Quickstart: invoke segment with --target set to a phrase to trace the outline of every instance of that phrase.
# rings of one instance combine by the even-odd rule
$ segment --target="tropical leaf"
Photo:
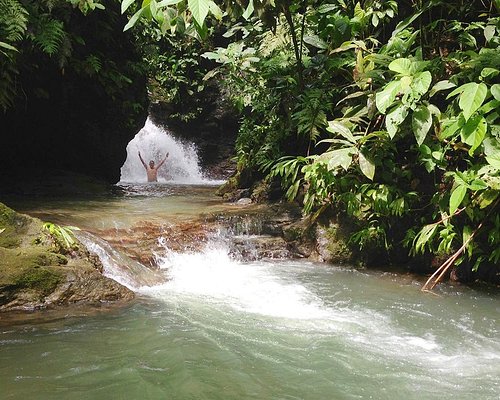
[[[459,106],[463,113],[465,120],[468,120],[482,105],[486,97],[488,90],[487,86],[484,83],[478,84],[474,82],[471,82],[463,85],[464,89],[460,95]]]
[[[479,115],[470,119],[469,119],[462,129],[461,132],[461,138],[463,142],[471,146],[471,147],[469,152],[471,156],[475,150],[480,146],[484,139],[487,131],[487,123],[484,117]]]
[[[338,133],[345,138],[350,142],[354,144],[356,143],[356,139],[350,130],[350,129],[340,122],[336,121],[328,121],[328,126],[326,130],[332,133]]]
[[[467,190],[467,186],[465,185],[459,185],[452,191],[449,202],[449,207],[450,215],[454,215],[456,211],[462,202],[466,194]]]
[[[386,125],[387,131],[391,139],[393,139],[398,130],[400,124],[404,122],[408,114],[408,108],[402,105],[397,107],[389,113],[387,114],[386,119]]]
[[[395,60],[390,63],[388,67],[391,71],[404,75],[410,75],[412,71],[412,67],[413,63],[412,61],[406,58],[401,58]]]
[[[329,159],[328,162],[328,170],[333,170],[340,166],[347,171],[352,162],[352,156],[355,150],[356,149],[352,148],[344,148],[331,151],[324,153],[325,157],[327,154]]]
[[[428,71],[424,71],[419,73],[415,76],[411,85],[413,95],[416,99],[420,99],[429,89],[432,82],[432,74]]]
[[[193,17],[200,27],[203,26],[205,19],[209,13],[211,0],[188,0],[189,11],[190,10]]]
[[[500,84],[495,84],[491,86],[490,90],[492,95],[495,99],[495,100],[500,101]]]
[[[448,90],[457,86],[453,83],[447,80],[443,80],[436,83],[431,89],[429,93],[429,97],[432,97],[437,93],[441,91]]]
[[[373,180],[375,173],[375,165],[363,152],[359,152],[359,162],[360,168],[362,172],[365,176],[371,180]]]
[[[412,127],[418,146],[422,145],[432,125],[432,116],[429,108],[423,105],[419,105],[412,115]]]
[[[381,113],[385,114],[387,109],[392,105],[395,99],[401,88],[401,83],[398,81],[392,81],[380,92],[376,93],[376,104],[377,108]]]

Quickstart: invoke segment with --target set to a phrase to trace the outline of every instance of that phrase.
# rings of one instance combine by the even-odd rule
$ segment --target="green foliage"
[[[48,15],[41,15],[36,21],[36,26],[34,27],[35,33],[30,35],[34,43],[39,46],[44,53],[50,56],[57,53],[66,37],[66,32],[64,28],[64,24],[62,21],[54,19]]]
[[[247,150],[248,155],[279,128],[298,135],[293,145],[275,142],[275,162],[271,159],[262,165],[270,170],[271,177],[281,177],[288,198],[302,200],[305,213],[321,212],[328,207],[351,217],[359,229],[351,238],[351,243],[362,248],[380,248],[389,251],[402,243],[409,247],[413,255],[420,253],[449,254],[463,247],[464,253],[454,259],[455,263],[467,262],[476,270],[483,265],[498,263],[498,207],[500,172],[500,137],[499,120],[500,74],[498,30],[499,18],[490,8],[477,4],[457,5],[440,1],[430,2],[415,10],[395,2],[350,2],[312,3],[287,24],[296,30],[301,21],[304,35],[297,34],[295,39],[301,40],[299,59],[303,65],[282,64],[285,68],[267,68],[285,58],[293,59],[292,48],[269,52],[257,51],[253,70],[261,78],[244,76],[253,84],[238,86],[239,96],[247,96],[242,108],[249,107],[252,111],[245,116],[243,124],[248,132],[248,121],[273,116],[265,135],[253,133],[259,138]],[[248,44],[257,49],[265,36],[249,30],[239,43],[241,50]],[[223,73],[231,80],[243,70],[226,68]],[[455,20],[431,18],[423,18],[424,13],[431,15],[454,15]],[[385,31],[382,21],[395,27],[392,33]],[[264,98],[254,91],[255,86],[268,94]],[[282,158],[288,151],[291,146],[296,155]],[[301,144],[304,138],[317,147]],[[277,31],[283,22],[276,19]]]
[[[16,64],[16,59],[18,51],[17,45],[23,38],[27,28],[28,14],[26,10],[18,0],[0,0],[0,108],[4,110],[12,106],[14,97],[16,92],[15,87],[15,78],[18,71]]]
[[[73,232],[75,230],[79,230],[79,228],[72,226],[62,226],[49,222],[47,222],[42,225],[42,229],[48,232],[51,236],[57,249],[65,252],[79,248],[75,238]]]

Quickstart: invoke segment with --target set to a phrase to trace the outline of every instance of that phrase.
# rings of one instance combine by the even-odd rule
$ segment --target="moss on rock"
[[[75,303],[86,303],[95,304],[105,301],[129,300],[133,297],[133,293],[116,282],[101,275],[102,264],[84,249],[83,244],[78,245],[82,248],[77,251],[73,251],[65,255],[57,251],[49,234],[43,230],[41,220],[17,213],[0,202],[0,311],[43,308],[54,305],[65,305]]]

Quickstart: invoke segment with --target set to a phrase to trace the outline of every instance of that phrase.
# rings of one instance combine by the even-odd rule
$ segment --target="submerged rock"
[[[54,238],[44,229],[40,220],[15,212],[0,202],[0,311],[40,309],[72,304],[98,304],[104,302],[124,301],[134,298],[133,292],[113,280],[102,275],[102,265],[98,259],[90,254],[80,242],[71,248],[61,247]]]

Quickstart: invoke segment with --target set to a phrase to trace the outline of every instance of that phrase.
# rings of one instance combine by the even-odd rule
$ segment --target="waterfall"
[[[179,184],[217,184],[221,181],[212,181],[203,176],[200,166],[196,146],[192,143],[184,143],[179,140],[174,138],[169,131],[154,124],[148,116],[145,125],[127,145],[127,158],[121,169],[121,177],[120,181],[124,183],[146,183],[146,172],[138,156],[139,150],[146,164],[152,159],[157,165],[169,152],[169,156],[164,164],[158,171],[158,181]]]

